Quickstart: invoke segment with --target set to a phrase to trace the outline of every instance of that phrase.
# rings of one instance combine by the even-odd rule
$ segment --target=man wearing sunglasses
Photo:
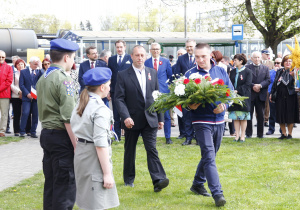
[[[266,135],[272,135],[275,131],[276,112],[276,107],[274,101],[272,104],[268,99],[270,109],[269,126],[268,133],[267,131]],[[269,95],[271,92],[272,86],[275,79],[276,71],[282,67],[281,65],[282,59],[283,58],[276,58],[275,61],[275,65],[274,69],[270,70],[270,80],[271,82],[268,88]]]
[[[1,114],[0,129],[0,137],[4,137],[6,129],[7,123],[9,106],[11,95],[11,91],[10,87],[12,83],[13,79],[13,71],[11,67],[5,62],[6,54],[4,51],[0,50],[0,110]]]

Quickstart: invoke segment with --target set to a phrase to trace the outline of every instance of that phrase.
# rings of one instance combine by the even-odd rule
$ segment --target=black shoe
[[[257,127],[257,124],[253,125],[256,127]]]
[[[171,123],[171,127],[175,127],[177,126],[173,123],[172,125]]]
[[[275,132],[269,131],[265,134],[267,135],[271,135]]]
[[[31,136],[31,134],[29,133],[27,133],[27,136]]]
[[[132,183],[125,183],[125,186],[132,187],[134,187],[134,184]]]
[[[285,138],[289,139],[292,139],[292,136],[290,134]]]
[[[22,137],[26,137],[25,134],[21,134],[18,136]]]
[[[218,207],[223,206],[226,204],[226,201],[223,195],[224,194],[218,194],[213,197],[215,201],[215,205]]]
[[[264,125],[265,127],[269,127],[268,122],[265,122]]]
[[[250,135],[246,135],[246,138],[252,138],[252,136]]]
[[[185,145],[190,145],[191,144],[191,140],[187,140],[181,144],[184,146]]]
[[[172,140],[170,138],[166,138],[166,144],[173,144]]]
[[[154,185],[154,192],[159,192],[164,188],[166,188],[169,184],[169,180],[167,177],[166,179],[160,180],[155,184]]]
[[[15,133],[14,136],[20,136],[20,134],[19,133]]]
[[[31,134],[31,138],[37,138],[39,137],[35,134]]]
[[[286,139],[288,137],[282,134],[278,139]]]
[[[189,189],[196,194],[205,196],[210,197],[211,197],[211,194],[208,193],[204,186],[205,185],[198,185],[200,186],[192,185],[193,186]]]
[[[297,128],[297,125],[295,124],[292,126],[295,128]]]
[[[259,136],[258,134],[257,138],[263,138],[263,136]]]
[[[8,128],[8,131],[7,129],[5,133],[10,134],[11,134],[11,132]]]
[[[176,138],[179,139],[185,138],[185,136],[184,135],[180,135]]]

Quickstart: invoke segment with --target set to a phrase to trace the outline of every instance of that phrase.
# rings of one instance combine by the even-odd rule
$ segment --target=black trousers
[[[253,127],[252,123],[254,108],[255,106],[255,110],[257,114],[257,136],[259,137],[263,137],[264,127],[264,115],[265,105],[265,101],[261,101],[258,96],[252,101],[251,102],[251,108],[250,112],[251,116],[251,120],[248,120],[247,122],[246,135],[248,136],[252,136],[253,132]]]
[[[157,181],[161,180],[166,178],[166,174],[158,156],[158,152],[156,148],[156,142],[157,128],[151,128],[147,122],[145,127],[139,130],[135,130],[125,129],[125,142],[124,149],[125,147],[124,157],[123,178],[125,183],[133,183],[135,178],[135,168],[136,146],[140,133],[143,139],[144,144],[147,154],[147,158],[148,168],[153,184]]]
[[[13,111],[14,115],[13,122],[14,133],[20,133],[20,124],[21,114],[22,104],[22,100],[18,98],[11,98],[12,108],[13,106]],[[26,133],[30,133],[31,127],[31,114],[30,114],[27,121],[26,128]]]
[[[43,204],[44,210],[61,210],[72,209],[74,205],[76,196],[76,190],[73,159],[74,161],[74,149],[70,139],[66,130],[43,129],[41,133],[40,142],[42,148],[44,152],[43,163],[43,170],[45,178],[44,191],[44,202]]]

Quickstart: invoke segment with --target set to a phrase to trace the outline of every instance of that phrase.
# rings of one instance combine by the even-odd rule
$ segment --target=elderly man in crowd
[[[20,137],[25,137],[25,130],[27,123],[28,118],[31,113],[32,117],[31,124],[31,129],[30,133],[32,138],[39,138],[36,134],[36,130],[38,123],[38,112],[37,101],[35,96],[36,84],[40,77],[41,77],[42,73],[38,68],[40,61],[39,57],[34,56],[30,58],[29,67],[25,68],[20,73],[19,86],[22,92],[22,115],[20,125]]]
[[[276,109],[275,102],[270,102],[268,99],[270,110],[269,125],[269,129],[266,135],[272,135],[275,131],[276,112]],[[281,67],[282,58],[279,58],[279,57],[275,59],[275,65],[274,69],[270,70],[270,82],[271,82],[268,88],[268,92],[270,95],[272,87],[272,86],[274,82],[275,77],[277,70],[281,68],[282,66]]]
[[[107,67],[109,58],[110,58],[112,54],[110,50],[108,50],[104,49],[100,54],[99,58],[99,62],[100,62],[102,67]]]
[[[0,129],[0,137],[4,137],[7,125],[8,115],[9,105],[11,96],[11,92],[10,85],[12,84],[13,78],[13,71],[11,66],[7,65],[6,61],[5,63],[6,54],[4,51],[0,50],[0,110],[1,114]]]
[[[269,71],[268,67],[261,64],[261,53],[257,51],[256,51],[252,53],[251,59],[253,63],[245,66],[251,70],[253,75],[251,89],[251,108],[250,112],[251,116],[251,120],[248,120],[247,124],[246,135],[247,138],[251,138],[253,133],[252,120],[253,118],[254,106],[257,114],[257,137],[259,138],[263,138],[264,124],[264,120],[265,102],[267,98],[267,95],[268,87],[270,83],[270,78]]]

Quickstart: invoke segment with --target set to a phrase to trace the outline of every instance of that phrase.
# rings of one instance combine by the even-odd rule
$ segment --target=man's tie
[[[121,61],[122,57],[120,54],[119,58],[118,65],[119,67],[121,65]]]
[[[94,62],[91,62],[91,69],[95,68],[94,67]]]
[[[193,56],[192,55],[190,57],[189,66],[190,68],[193,64]]]
[[[154,59],[154,69],[157,70],[158,70],[157,65],[157,59]]]

